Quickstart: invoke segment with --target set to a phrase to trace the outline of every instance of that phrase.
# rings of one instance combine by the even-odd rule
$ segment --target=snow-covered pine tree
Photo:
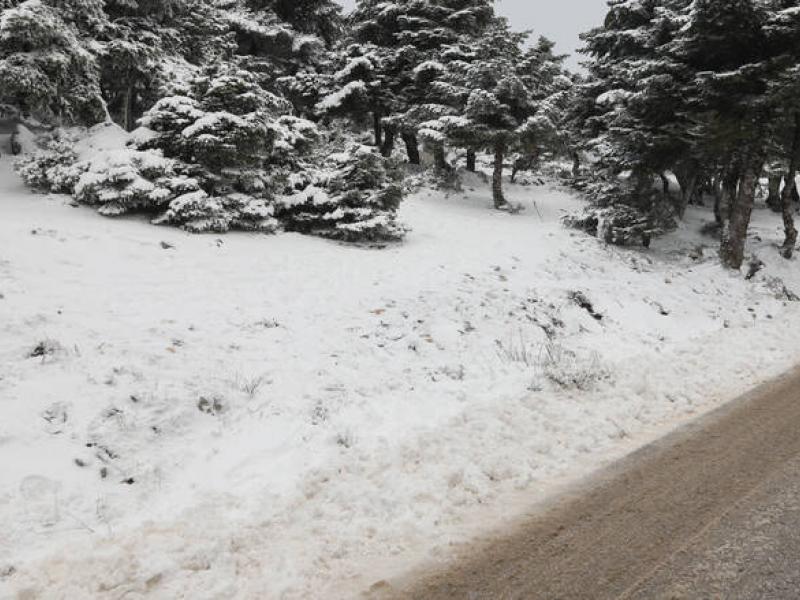
[[[326,94],[320,99],[315,108],[317,113],[329,117],[348,117],[358,125],[370,124],[373,130],[375,147],[381,147],[383,139],[383,127],[382,118],[391,102],[385,79],[385,62],[392,60],[390,51],[370,43],[362,44],[350,44],[339,53],[338,67],[332,75]]]
[[[93,124],[105,120],[107,113],[101,91],[97,50],[91,40],[107,26],[101,0],[27,0],[2,11],[0,18],[0,103],[15,107],[23,116],[60,124]]]
[[[721,209],[725,216],[719,257],[726,266],[738,269],[744,260],[745,243],[758,181],[766,158],[765,138],[772,115],[767,83],[772,74],[773,67],[767,42],[768,12],[763,4],[749,0],[695,0],[686,10],[686,22],[673,44],[672,51],[696,74],[684,91],[688,108],[686,113],[693,123],[692,134],[703,155],[715,156],[724,161],[727,174],[726,200]]]
[[[454,77],[445,76],[445,82],[453,88],[469,90],[462,115],[446,115],[427,122],[423,125],[422,136],[435,141],[449,141],[461,147],[487,149],[494,154],[493,187],[493,200],[496,208],[506,208],[508,204],[504,196],[502,182],[505,161],[509,153],[519,141],[521,130],[536,109],[531,95],[518,71],[519,65],[523,63],[523,45],[528,34],[511,32],[506,20],[496,19],[491,27],[482,37],[476,47],[477,60],[462,64]]]
[[[517,72],[527,91],[533,113],[520,128],[516,156],[512,164],[512,182],[518,169],[529,169],[544,154],[549,152],[553,157],[572,155],[571,140],[567,133],[568,129],[564,126],[568,109],[574,98],[574,77],[567,72],[564,66],[566,55],[555,55],[555,43],[542,36],[525,53],[522,61],[517,68]]]
[[[382,131],[381,151],[386,157],[392,153],[397,135],[401,135],[405,143],[410,163],[419,163],[417,132],[419,124],[443,113],[427,99],[428,89],[419,86],[419,68],[426,69],[468,38],[476,39],[492,21],[494,14],[491,0],[359,0],[350,18],[349,43],[369,45],[382,49],[379,74],[370,73],[370,80],[380,79],[382,90],[382,105],[373,114]],[[442,151],[437,151],[438,162],[442,162]],[[426,107],[438,112],[426,112]]]
[[[280,198],[278,216],[289,230],[350,242],[383,242],[400,240],[407,230],[397,221],[396,212],[402,199],[402,191],[399,172],[396,166],[384,158],[372,147],[354,145],[345,152],[330,155],[322,168],[305,188]]]
[[[283,129],[278,119],[290,109],[286,101],[264,90],[250,73],[230,67],[218,67],[192,80],[188,96],[174,96],[161,99],[143,116],[142,125],[151,132],[140,145],[140,149],[157,149],[184,165],[178,171],[197,180],[200,189],[173,200],[161,221],[180,225],[192,231],[224,231],[232,228],[265,231],[272,231],[278,226],[273,216],[272,194],[279,186],[283,172],[270,167],[270,159]]]
[[[103,36],[100,57],[102,89],[114,121],[131,131],[140,117],[163,95],[175,73],[191,72],[203,65],[222,60],[230,60],[234,47],[221,11],[209,0],[107,0],[105,9],[110,23]]]
[[[785,235],[780,253],[787,259],[792,257],[797,240],[798,232],[795,225],[793,200],[797,192],[796,179],[800,165],[800,81],[800,66],[797,61],[800,56],[800,2],[796,0],[774,0],[769,6],[767,29],[769,50],[774,66],[774,73],[769,79],[767,92],[773,105],[774,116],[767,137],[771,143],[768,148],[773,167],[770,171],[770,197],[767,203],[781,210]],[[781,179],[786,184],[780,190]]]
[[[629,196],[635,208],[648,212],[652,209],[651,203],[660,201],[651,194],[652,181],[655,176],[675,167],[682,159],[687,162],[687,169],[677,169],[686,202],[692,194],[690,180],[697,180],[696,169],[689,168],[688,151],[686,137],[687,123],[682,120],[683,85],[693,77],[693,72],[672,56],[672,43],[685,19],[684,12],[689,4],[687,0],[670,0],[663,2],[648,0],[612,1],[604,26],[585,34],[585,52],[591,56],[590,68],[591,78],[585,90],[595,101],[596,114],[589,120],[587,129],[588,149],[599,157],[599,166],[614,175],[630,170],[633,188]],[[681,178],[682,170],[693,172]]]
[[[320,84],[320,76],[326,72],[331,61],[328,44],[337,39],[340,28],[339,8],[330,0],[310,0],[287,2],[276,0],[225,0],[220,4],[236,41],[236,59],[239,66],[257,76],[262,87],[273,92],[285,91],[297,104],[296,109],[303,114],[309,114],[318,97],[313,91],[313,87]]]
[[[586,45],[582,51],[589,55],[589,74],[578,87],[567,117],[573,135],[583,139],[582,149],[595,156],[597,180],[585,188],[596,205],[585,216],[568,221],[599,235],[610,242],[621,244],[648,243],[651,237],[673,227],[673,213],[681,214],[700,179],[700,165],[704,164],[692,151],[688,135],[690,124],[685,117],[685,87],[695,74],[674,52],[674,41],[685,21],[690,0],[611,0],[604,24],[582,36]],[[672,200],[668,185],[662,185],[660,194],[655,187],[656,177],[668,182],[666,170],[675,172],[681,185],[683,200]]]
[[[268,9],[273,11],[283,21],[300,33],[315,36],[323,41],[328,48],[332,47],[340,38],[342,34],[343,23],[341,6],[332,0],[249,0],[251,8],[256,11]]]

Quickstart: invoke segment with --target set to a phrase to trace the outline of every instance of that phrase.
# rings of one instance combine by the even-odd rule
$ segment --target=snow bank
[[[24,593],[40,598],[352,598],[375,582],[417,562],[445,557],[450,546],[540,499],[561,482],[581,475],[799,362],[800,351],[794,339],[800,312],[791,298],[800,288],[797,264],[778,259],[779,218],[757,209],[751,246],[766,264],[751,282],[718,267],[711,241],[698,233],[704,213],[692,209],[680,230],[655,242],[649,251],[621,251],[559,226],[559,217],[578,205],[570,195],[544,187],[508,186],[509,199],[527,209],[515,216],[490,210],[490,191],[475,177],[462,194],[447,197],[424,189],[406,201],[399,216],[413,227],[405,244],[376,252],[294,235],[191,236],[178,230],[152,228],[136,220],[108,221],[85,208],[71,208],[62,197],[32,198],[2,161],[0,168],[0,524],[0,594]]]

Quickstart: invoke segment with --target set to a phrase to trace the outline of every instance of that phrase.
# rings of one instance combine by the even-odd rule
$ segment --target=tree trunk
[[[382,117],[380,111],[373,111],[373,124],[374,144],[376,148],[382,148],[382,130],[383,132],[382,123]]]
[[[436,144],[433,149],[434,161],[434,166],[437,171],[445,171],[449,169],[449,166],[446,161],[445,149],[443,144]]]
[[[466,167],[469,172],[476,172],[476,150],[469,148],[471,149],[467,149],[466,162]]]
[[[405,144],[407,154],[409,163],[413,165],[421,165],[418,140],[415,134],[410,132],[408,133],[403,133],[401,136]]]
[[[122,114],[122,125],[125,131],[131,131],[131,100],[132,92],[131,85],[128,85],[123,99]]]
[[[782,248],[781,253],[784,258],[789,259],[792,257],[797,240],[798,234],[794,221],[792,199],[793,193],[796,192],[796,181],[797,171],[800,166],[800,112],[796,112],[794,116],[794,132],[789,167],[785,179],[785,186],[780,201],[785,234],[785,239]]]
[[[768,196],[766,200],[767,205],[772,211],[779,212],[781,209],[782,204],[781,183],[783,179],[783,174],[771,174],[768,179]]]
[[[663,194],[665,198],[670,198],[670,185],[669,180],[666,174],[662,172],[659,176],[662,182],[662,188]]]
[[[505,149],[505,144],[502,142],[496,142],[494,150],[494,164],[492,186],[494,206],[497,209],[503,208],[508,205],[503,195],[502,182],[503,168]]]
[[[395,139],[397,132],[395,126],[386,125],[384,128],[384,138],[381,147],[381,154],[385,157],[390,157],[394,149]]]
[[[675,173],[680,189],[680,201],[677,205],[677,211],[679,218],[683,219],[687,207],[692,201],[697,185],[697,174],[695,169],[689,168],[675,169]]]
[[[738,165],[732,165],[721,175],[720,191],[720,195],[716,211],[717,221],[723,228],[723,235],[725,235],[725,229],[728,226],[740,176]]]
[[[750,159],[745,165],[736,195],[733,202],[730,213],[730,221],[723,233],[720,249],[720,256],[724,265],[729,268],[739,270],[744,260],[745,245],[754,202],[759,173],[763,163]]]
[[[722,213],[722,202],[724,191],[722,183],[723,176],[720,174],[713,179],[712,186],[713,194],[715,200],[713,210],[716,223],[721,227],[724,221]]]

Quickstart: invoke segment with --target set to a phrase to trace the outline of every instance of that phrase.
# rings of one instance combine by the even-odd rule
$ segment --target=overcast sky
[[[496,0],[496,8],[499,13],[507,17],[515,30],[534,29],[534,36],[544,35],[556,41],[558,52],[573,54],[569,64],[574,67],[581,58],[573,53],[580,44],[578,34],[602,23],[607,7],[605,0]],[[347,9],[351,9],[356,0],[337,0]]]

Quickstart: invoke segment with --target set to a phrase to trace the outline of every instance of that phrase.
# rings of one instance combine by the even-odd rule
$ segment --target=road
[[[800,599],[800,369],[765,385],[704,418],[631,455],[540,514],[471,547],[441,570],[430,570],[405,579],[378,584],[365,596],[382,600],[408,600],[659,599],[733,598],[740,599]]]

